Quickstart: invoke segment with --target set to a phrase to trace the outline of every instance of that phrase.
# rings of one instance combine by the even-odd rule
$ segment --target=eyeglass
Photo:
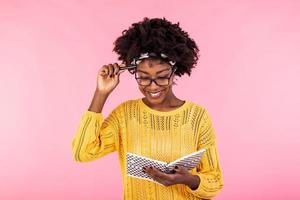
[[[135,78],[138,84],[142,86],[148,86],[152,84],[153,81],[156,85],[161,86],[165,86],[169,85],[170,79],[176,70],[176,67],[170,69],[173,71],[171,73],[168,77],[160,77],[152,79],[153,78],[146,78],[138,77],[137,73],[135,73]]]
[[[130,65],[124,67],[120,67],[120,70],[126,70],[126,69],[132,74],[134,74],[137,66],[135,65],[130,64]]]

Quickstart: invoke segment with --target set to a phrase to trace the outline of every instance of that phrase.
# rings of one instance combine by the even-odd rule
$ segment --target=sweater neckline
[[[179,107],[169,111],[159,111],[154,109],[150,107],[146,104],[145,103],[142,99],[141,97],[139,100],[138,98],[139,105],[146,110],[151,113],[159,115],[169,115],[177,113],[184,109],[188,106],[189,102],[190,101],[184,100],[184,104],[183,104]]]

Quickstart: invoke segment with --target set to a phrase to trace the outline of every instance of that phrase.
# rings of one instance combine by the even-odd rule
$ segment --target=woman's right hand
[[[99,70],[98,72],[97,79],[97,90],[102,93],[106,94],[110,94],[116,87],[119,83],[119,78],[120,74],[124,72],[126,70],[120,70],[120,67],[124,67],[125,65],[126,64],[122,64],[120,65],[116,63],[112,64],[110,64],[102,66]]]

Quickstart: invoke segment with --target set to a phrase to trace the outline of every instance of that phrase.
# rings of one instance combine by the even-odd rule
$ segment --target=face
[[[172,96],[172,87],[174,76],[174,72],[172,75],[172,70],[170,65],[166,63],[163,63],[158,60],[156,60],[144,59],[137,67],[137,68],[135,76],[139,79],[140,83],[145,83],[150,81],[146,80],[150,78],[157,80],[155,81],[160,85],[157,85],[153,80],[150,85],[146,86],[143,86],[139,85],[139,89],[143,94],[148,102],[152,104],[158,104],[162,103],[165,99],[171,96]],[[166,80],[170,77],[169,81]],[[168,83],[168,85],[164,84]]]

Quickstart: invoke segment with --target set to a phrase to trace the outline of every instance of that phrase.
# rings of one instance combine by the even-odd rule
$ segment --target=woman
[[[78,130],[72,142],[73,158],[80,163],[94,160],[117,150],[122,171],[123,199],[210,199],[215,196],[223,186],[222,172],[219,164],[215,133],[211,119],[205,108],[192,102],[180,99],[173,94],[174,77],[186,74],[190,75],[192,68],[196,65],[198,58],[198,48],[195,42],[179,27],[179,23],[173,24],[164,18],[145,18],[141,22],[135,23],[127,30],[123,31],[121,36],[114,42],[114,50],[119,56],[119,60],[124,61],[120,65],[116,63],[102,66],[98,72],[96,90],[90,106],[82,116]],[[181,166],[177,166],[171,174],[164,173],[152,166],[145,167],[143,171],[159,183],[131,177],[126,175],[126,153],[129,152],[154,159],[169,162],[203,148],[207,149],[199,165],[190,171]],[[109,95],[119,83],[119,75],[127,69],[133,74],[144,97],[123,102],[118,106],[104,119],[102,109]]]

